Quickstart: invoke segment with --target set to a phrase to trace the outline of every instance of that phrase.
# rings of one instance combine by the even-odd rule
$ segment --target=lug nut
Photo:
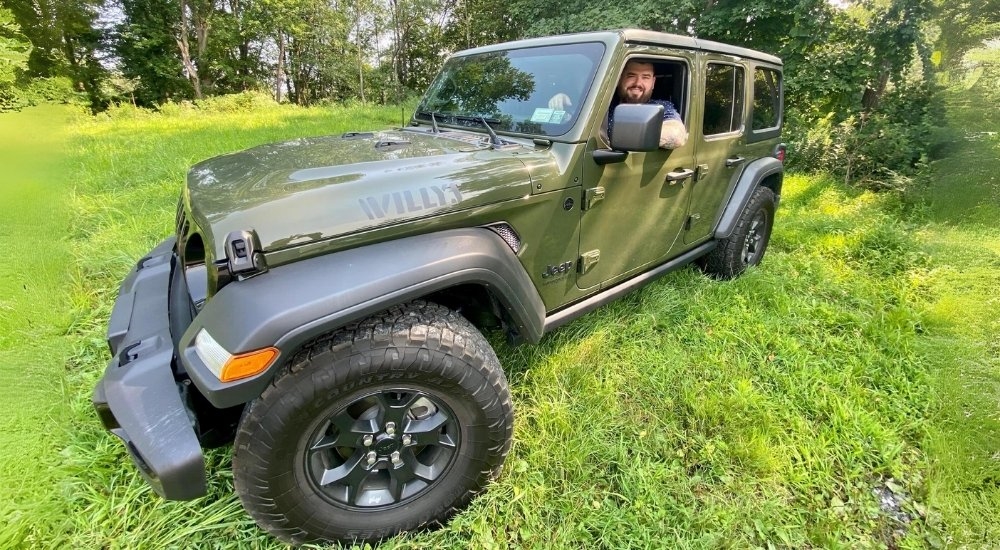
[[[403,445],[409,445],[412,443],[412,439],[411,435],[405,433],[402,437],[402,441]]]
[[[394,435],[396,426],[394,422],[387,422],[384,430],[386,434],[391,436]]]
[[[374,439],[372,435],[365,435],[363,439],[363,445],[367,447],[370,447],[373,443]]]
[[[390,459],[393,464],[396,465],[400,464],[402,462],[400,458],[400,453],[397,451],[395,451],[390,455]]]
[[[377,459],[377,455],[374,451],[370,451],[372,452],[367,453],[367,457],[366,461],[369,466],[374,465]]]

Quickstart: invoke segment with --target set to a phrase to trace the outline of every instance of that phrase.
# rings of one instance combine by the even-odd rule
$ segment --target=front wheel
[[[235,487],[246,509],[261,526],[280,539],[297,544],[319,540],[372,541],[441,522],[462,507],[498,473],[509,450],[513,426],[513,410],[508,385],[495,354],[480,333],[459,314],[433,303],[415,302],[389,310],[307,347],[259,398],[248,404],[235,438],[233,462]]]
[[[718,279],[731,279],[740,275],[749,267],[760,263],[768,245],[774,221],[775,199],[773,191],[766,187],[758,187],[752,194],[741,214],[731,235],[727,238],[719,240],[715,249],[699,261],[699,265],[706,274]]]

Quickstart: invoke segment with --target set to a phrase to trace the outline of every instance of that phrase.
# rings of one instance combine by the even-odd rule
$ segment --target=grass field
[[[925,312],[928,333],[917,348],[929,366],[935,406],[931,412],[926,450],[929,458],[929,503],[938,511],[954,546],[1000,547],[1000,291],[1000,140],[1000,115],[973,89],[950,96],[949,125],[954,131],[948,156],[932,166],[930,183],[924,191],[926,226],[919,237],[924,249],[935,259],[927,278],[934,298]]]
[[[948,199],[954,186],[975,187],[981,182],[935,182],[919,200],[851,191],[828,178],[788,176],[772,244],[764,264],[734,282],[717,283],[687,268],[547,336],[540,345],[512,348],[493,338],[514,392],[517,415],[514,446],[501,479],[442,530],[403,536],[384,544],[384,548],[633,547],[925,547],[948,543],[987,546],[1000,544],[996,523],[997,460],[982,454],[997,442],[997,337],[995,287],[1000,238],[977,219],[956,218]],[[60,251],[73,253],[67,264],[48,268],[65,282],[47,325],[69,333],[65,355],[50,357],[63,371],[67,410],[42,441],[25,443],[29,451],[57,463],[21,468],[46,488],[27,491],[36,514],[15,516],[0,532],[3,540],[29,547],[282,547],[253,525],[233,495],[227,448],[210,453],[210,495],[188,504],[155,498],[129,463],[121,445],[101,429],[89,406],[89,393],[108,360],[102,334],[119,281],[137,257],[169,233],[185,168],[204,157],[282,138],[378,127],[399,122],[398,108],[303,109],[271,107],[235,113],[182,111],[162,116],[123,111],[110,119],[78,119],[72,129],[68,154],[71,175],[60,191],[71,224]],[[42,418],[58,405],[49,392],[30,395]],[[23,312],[35,304],[15,301],[12,311]],[[17,288],[3,286],[0,301]]]
[[[3,386],[0,422],[0,484],[6,491],[0,502],[0,523],[9,527],[0,529],[0,547],[9,547],[36,518],[42,518],[48,531],[62,514],[53,496],[59,481],[56,472],[66,434],[66,392],[63,384],[64,362],[71,348],[64,336],[69,326],[70,310],[66,306],[69,295],[69,270],[74,262],[69,249],[70,213],[69,202],[72,186],[66,177],[64,158],[68,111],[60,107],[48,106],[20,113],[0,115],[0,168],[0,205],[4,205],[0,227],[0,369],[0,382]]]

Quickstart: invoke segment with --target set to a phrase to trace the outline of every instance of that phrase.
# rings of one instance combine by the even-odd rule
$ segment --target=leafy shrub
[[[112,103],[98,116],[105,118],[116,120],[134,120],[145,119],[153,116],[154,111],[142,107],[138,107],[129,102],[123,102],[119,103]]]
[[[195,101],[194,105],[200,110],[208,112],[227,113],[236,113],[248,111],[276,105],[270,93],[258,91],[246,91],[240,93],[209,97],[204,99]]]
[[[11,111],[16,111],[28,105],[29,104],[23,96],[22,92],[12,86],[0,85],[0,113]]]
[[[832,112],[820,119],[810,119],[794,112],[789,114],[787,127],[789,138],[789,165],[806,171],[826,171],[843,179],[846,183],[873,190],[895,189],[901,190],[908,186],[913,176],[929,161],[931,151],[941,150],[939,143],[948,139],[948,135],[938,130],[942,111],[929,108],[933,103],[933,93],[924,87],[918,87],[888,95],[876,111],[849,114],[845,117]]]
[[[87,103],[88,101],[86,94],[75,90],[71,79],[67,77],[50,77],[32,79],[26,88],[25,93],[33,103],[51,102],[68,103]]]

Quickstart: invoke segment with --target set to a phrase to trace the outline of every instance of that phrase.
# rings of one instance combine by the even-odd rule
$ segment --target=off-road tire
[[[495,353],[480,333],[462,315],[436,304],[419,301],[393,308],[330,335],[302,349],[262,395],[247,405],[234,442],[233,467],[235,488],[245,508],[260,526],[283,541],[298,544],[320,540],[377,541],[398,533],[438,524],[469,502],[500,470],[512,442],[513,408],[507,382]],[[420,414],[431,410],[443,423],[440,431],[416,429]],[[344,485],[325,484],[336,472],[346,472]],[[434,457],[434,467],[415,466],[422,455]],[[374,438],[369,440],[357,426],[371,423]],[[402,445],[406,430],[413,428],[413,447]],[[425,472],[408,481],[401,468]],[[374,464],[365,465],[370,452],[378,455]],[[390,430],[387,418],[401,420]],[[430,438],[438,442],[422,446]]]
[[[740,216],[732,233],[728,238],[719,240],[715,249],[701,259],[698,264],[705,273],[716,279],[731,279],[740,275],[749,267],[759,264],[766,250],[774,223],[775,201],[773,191],[766,187],[760,186],[755,189]]]

